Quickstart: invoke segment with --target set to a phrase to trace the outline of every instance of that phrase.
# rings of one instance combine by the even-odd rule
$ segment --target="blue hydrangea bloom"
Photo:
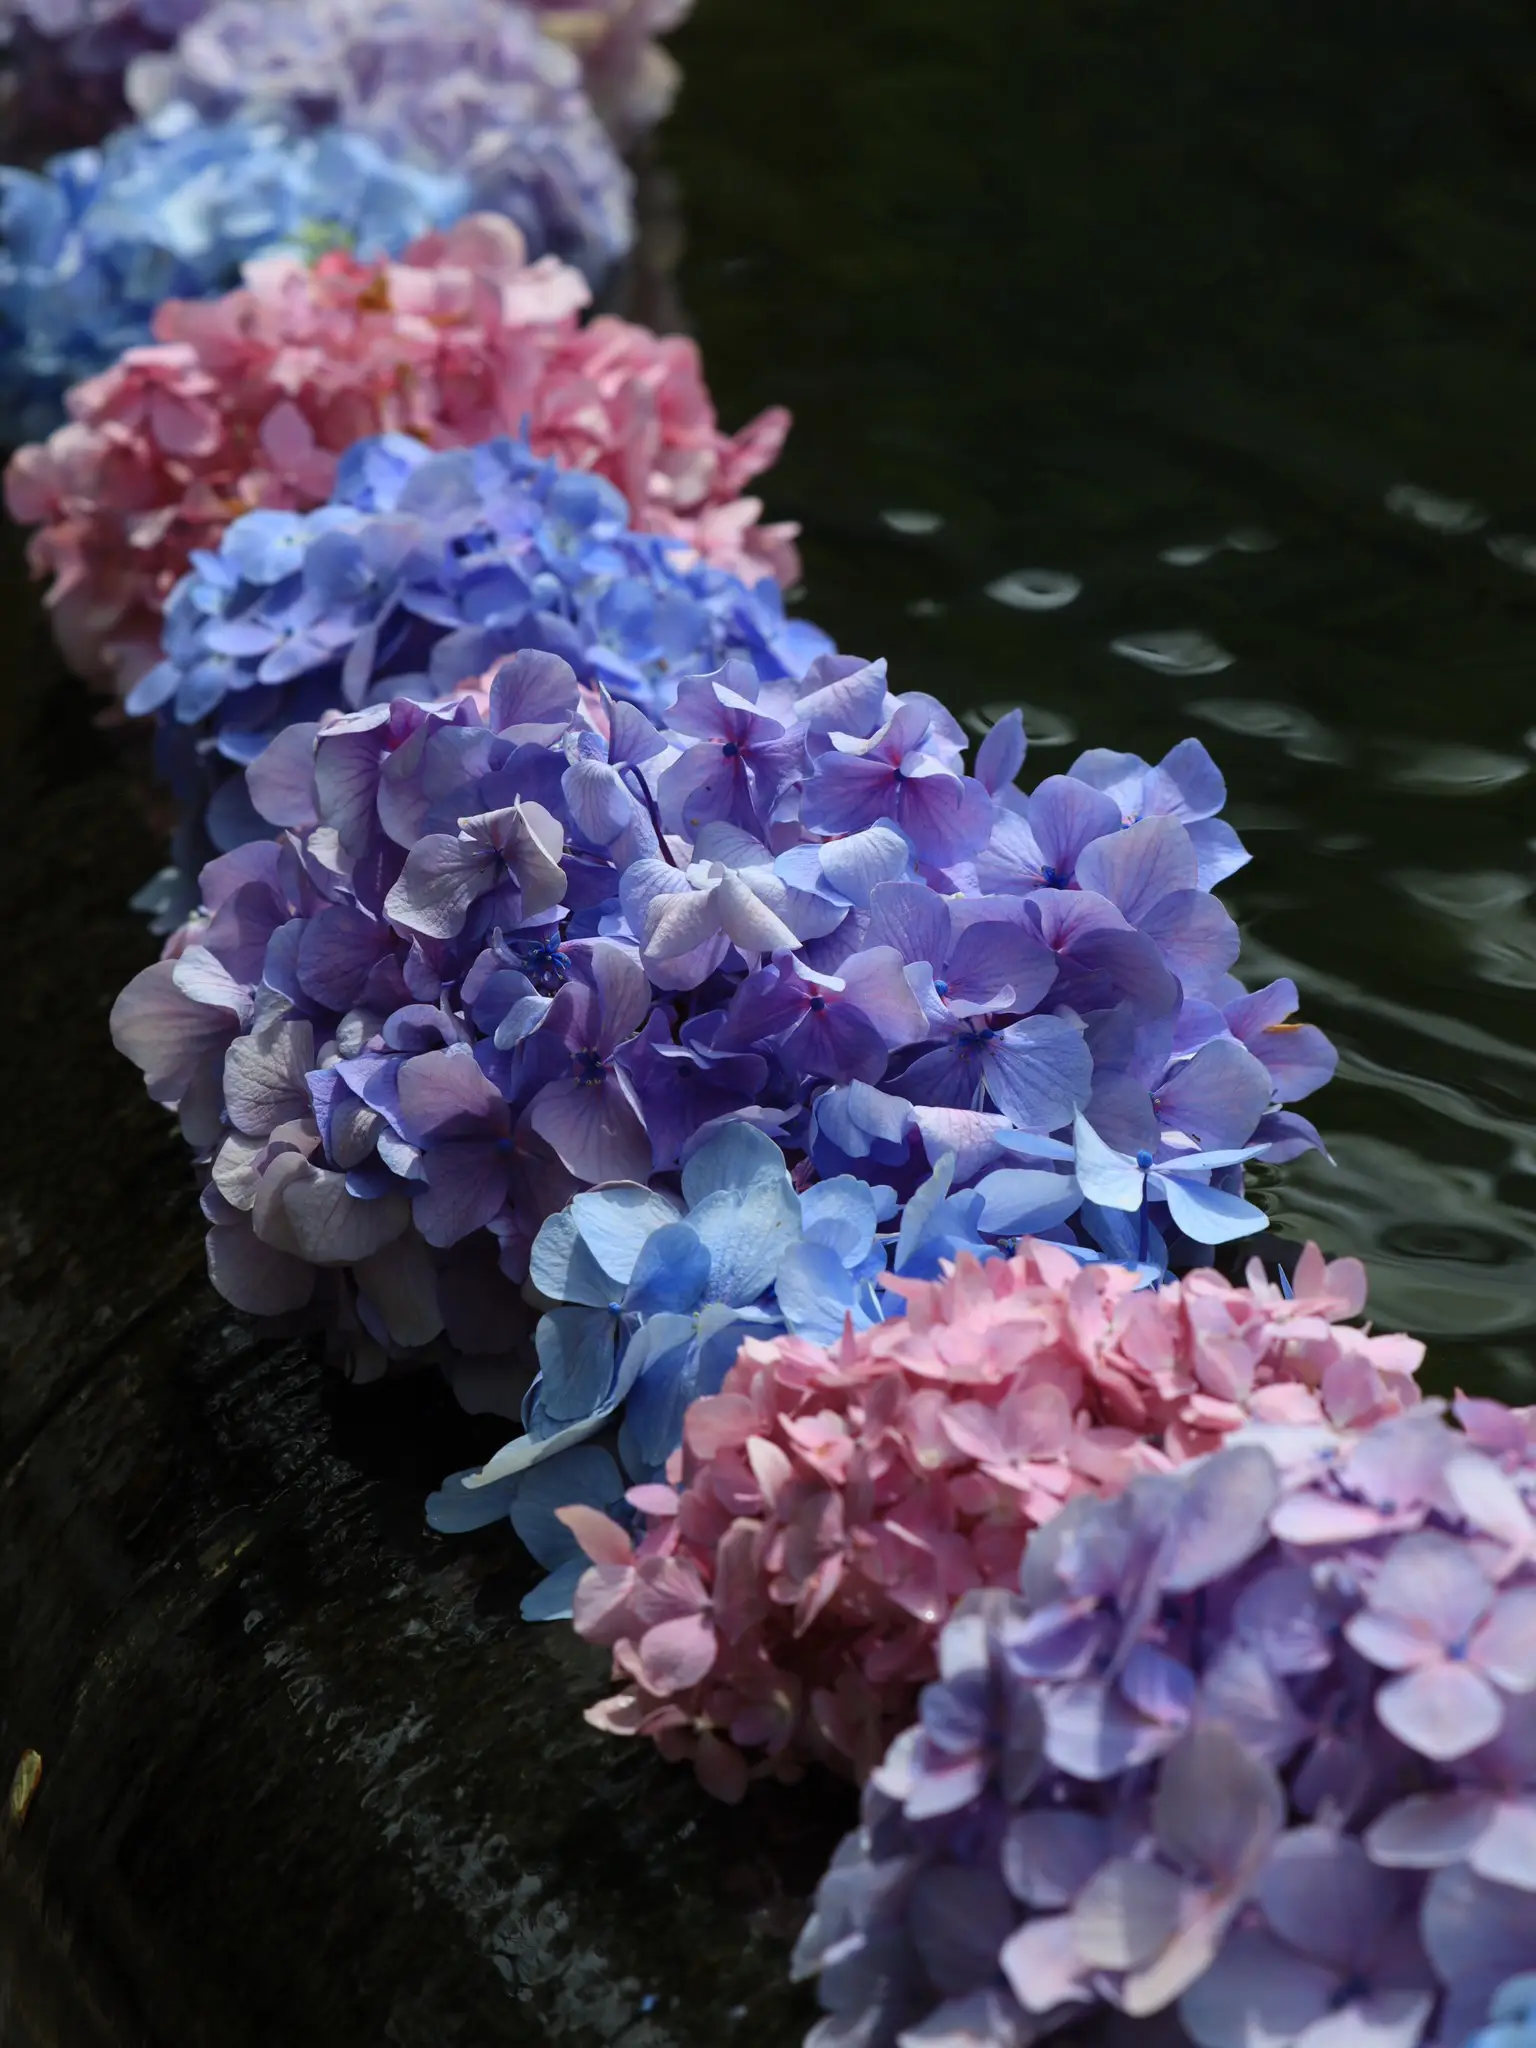
[[[149,341],[154,312],[166,299],[211,297],[238,284],[241,264],[260,253],[348,244],[367,257],[388,254],[469,210],[470,189],[462,177],[397,161],[367,137],[332,128],[296,137],[277,121],[207,123],[185,105],[172,105],[147,124],[123,129],[102,146],[56,156],[39,172],[0,168],[0,429],[12,442],[44,435],[60,422],[67,387],[98,372],[125,350]]]
[[[504,436],[474,449],[432,453],[408,436],[387,435],[360,442],[342,458],[331,502],[310,513],[253,511],[229,526],[217,553],[199,553],[167,604],[163,658],[127,700],[132,714],[160,711],[172,732],[167,762],[185,798],[197,788],[196,756],[210,784],[257,756],[284,726],[401,697],[434,699],[488,670],[499,657],[531,647],[560,655],[581,677],[657,714],[672,704],[679,679],[743,656],[763,681],[801,674],[831,643],[809,622],[788,619],[771,578],[752,589],[728,573],[694,562],[678,543],[629,529],[627,501],[607,480],[535,458],[525,444]],[[233,845],[255,827],[231,784],[232,809],[216,807],[209,825],[216,844]]]

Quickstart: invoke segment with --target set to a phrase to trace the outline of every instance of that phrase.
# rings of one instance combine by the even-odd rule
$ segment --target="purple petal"
[[[904,973],[901,957],[893,947],[876,945],[846,957],[838,973],[845,986],[844,1002],[856,1008],[879,1034],[886,1046],[892,1049],[921,1041],[927,1034],[927,1023]]]
[[[1155,945],[1170,969],[1178,976],[1186,994],[1218,989],[1239,955],[1241,941],[1237,926],[1220,901],[1200,890],[1187,890],[1165,897],[1140,919],[1140,928]]]
[[[442,940],[458,936],[473,903],[497,882],[503,866],[499,855],[490,847],[441,833],[428,835],[411,847],[403,872],[384,901],[385,914],[405,930]]]
[[[1445,1762],[1464,1756],[1492,1739],[1499,1731],[1504,1713],[1498,1695],[1481,1675],[1466,1664],[1447,1662],[1429,1664],[1389,1681],[1378,1691],[1375,1704],[1378,1718],[1398,1739],[1432,1761]]]
[[[570,1078],[545,1085],[528,1110],[528,1123],[552,1147],[563,1166],[578,1179],[591,1186],[608,1180],[646,1181],[652,1170],[652,1149],[640,1117],[616,1076],[608,1072],[599,1084]]]
[[[1001,1858],[1004,1877],[1015,1897],[1037,1911],[1069,1906],[1109,1853],[1110,1834],[1107,1823],[1096,1815],[1067,1810],[1058,1811],[1040,1810],[1017,1815],[1010,1820]]]
[[[313,722],[288,725],[246,769],[246,784],[252,803],[260,816],[279,828],[302,828],[316,824],[315,739],[319,726]]]
[[[1175,1066],[1153,1091],[1154,1102],[1163,1127],[1189,1134],[1203,1150],[1244,1146],[1270,1102],[1271,1083],[1267,1069],[1234,1039],[1218,1039],[1206,1045],[1186,1061]]]
[[[1286,1800],[1272,1768],[1246,1750],[1236,1734],[1214,1721],[1191,1728],[1164,1760],[1152,1811],[1158,1843],[1182,1866],[1220,1880],[1254,1865],[1281,1830]]]
[[[1015,707],[996,721],[982,739],[975,756],[975,775],[986,790],[994,796],[1015,782],[1024,764],[1027,744],[1022,712]]]
[[[248,1219],[242,1218],[238,1223],[212,1228],[206,1235],[208,1274],[217,1292],[235,1308],[255,1315],[277,1315],[297,1310],[309,1302],[317,1278],[315,1269],[296,1257],[265,1244],[255,1236]]]
[[[466,1045],[426,1052],[403,1062],[397,1073],[399,1116],[405,1135],[418,1146],[447,1139],[500,1137],[508,1128],[507,1106]]]
[[[982,921],[968,925],[957,940],[942,971],[952,999],[983,1002],[1006,985],[1014,991],[1010,1007],[1019,1012],[1034,1010],[1056,980],[1058,968],[1055,956],[1024,926],[1002,921]]]
[[[1096,841],[1121,834],[1122,821],[1118,804],[1073,775],[1057,775],[1043,779],[1028,799],[1026,816],[1044,864],[1064,884],[1076,874],[1086,849]],[[1085,886],[1098,887],[1079,875]]]
[[[1386,1810],[1371,1826],[1364,1837],[1366,1849],[1373,1861],[1386,1868],[1433,1869],[1464,1861],[1487,1826],[1496,1804],[1491,1794],[1471,1789],[1409,1796]]]
[[[920,857],[943,868],[976,853],[987,841],[995,814],[992,799],[978,781],[941,771],[918,776],[905,772],[900,779],[895,802],[895,822],[911,841]]]
[[[871,890],[869,898],[870,920],[865,936],[868,946],[892,949],[907,963],[928,962],[939,971],[950,950],[951,924],[948,907],[934,891],[921,883],[883,882]]]
[[[1165,816],[1149,818],[1086,846],[1077,864],[1077,878],[1082,887],[1104,895],[1133,924],[1168,896],[1198,886],[1198,862],[1187,832],[1176,820]]]
[[[1061,1128],[1088,1099],[1093,1077],[1092,1057],[1079,1028],[1055,1017],[1029,1017],[1009,1026],[987,1045],[983,1057],[988,1091],[997,1108],[1022,1130],[1045,1133]]]
[[[1274,1932],[1305,1956],[1350,1976],[1369,1965],[1381,1936],[1403,1910],[1407,1898],[1403,1881],[1370,1861],[1358,1839],[1329,1828],[1314,1826],[1289,1830],[1273,1848],[1258,1888],[1258,1899]]]
[[[1090,1879],[1071,1910],[1076,1949],[1089,1966],[1117,1972],[1142,1966],[1165,1948],[1178,1928],[1184,1887],[1173,1873],[1155,1863],[1120,1856],[1104,1864]]]
[[[1184,2029],[1199,2048],[1280,2048],[1297,2040],[1311,2025],[1328,2013],[1338,1980],[1333,1971],[1302,1961],[1261,1929],[1240,1930],[1227,1941],[1209,1969],[1183,1995],[1177,2012]]]
[[[424,1155],[420,1167],[426,1185],[418,1190],[413,1208],[417,1227],[428,1244],[442,1248],[454,1244],[487,1225],[506,1203],[508,1191],[508,1157],[500,1142],[461,1140],[442,1144]]]

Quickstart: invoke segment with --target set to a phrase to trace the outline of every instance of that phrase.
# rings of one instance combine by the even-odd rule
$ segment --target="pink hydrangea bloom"
[[[1027,1241],[1012,1259],[979,1262],[967,1255],[939,1282],[887,1282],[907,1298],[907,1312],[823,1348],[796,1336],[745,1344],[720,1392],[691,1406],[668,1485],[636,1488],[640,1540],[588,1508],[565,1516],[592,1565],[575,1594],[574,1623],[583,1637],[610,1648],[625,1689],[588,1711],[588,1720],[614,1733],[649,1735],[669,1758],[690,1758],[710,1791],[737,1798],[751,1774],[794,1775],[808,1757],[866,1776],[936,1670],[936,1637],[961,1596],[983,1586],[1015,1586],[1028,1536],[1082,1491],[1119,1492],[1137,1472],[1165,1469],[1212,1450],[1248,1419],[1360,1429],[1417,1403],[1422,1344],[1346,1324],[1364,1306],[1364,1269],[1306,1248],[1289,1298],[1253,1263],[1242,1287],[1209,1270],[1142,1292],[1127,1269],[1080,1265],[1058,1246]]]
[[[578,324],[589,293],[578,273],[552,257],[529,264],[519,230],[499,217],[480,214],[418,241],[398,260],[365,263],[335,251],[312,265],[281,255],[248,264],[242,288],[212,302],[169,302],[156,317],[155,340],[70,392],[70,420],[44,443],[19,449],[6,472],[6,503],[17,522],[37,526],[28,557],[36,574],[48,576],[56,635],[70,664],[89,679],[127,690],[158,656],[161,610],[195,549],[214,549],[230,521],[255,507],[308,510],[328,498],[340,453],[365,435],[403,431],[435,447],[469,446],[529,424],[535,453],[603,474],[628,497],[637,527],[672,536],[750,582],[798,575],[793,526],[761,524],[761,503],[743,487],[775,460],[790,421],[781,407],[768,410],[733,437],[720,431],[694,342],[607,316]]]

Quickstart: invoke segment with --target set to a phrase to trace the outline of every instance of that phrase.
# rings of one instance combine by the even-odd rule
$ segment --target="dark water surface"
[[[1307,1105],[1335,1155],[1285,1170],[1268,1201],[1281,1227],[1369,1259],[1376,1315],[1429,1339],[1437,1379],[1536,1401],[1536,751],[1536,8],[1507,0],[780,0],[706,0],[678,45],[690,82],[664,148],[682,183],[689,243],[681,284],[726,417],[781,397],[798,416],[770,501],[806,524],[807,609],[849,649],[889,655],[895,679],[966,709],[1025,704],[1033,778],[1066,767],[1081,744],[1160,753],[1192,732],[1219,758],[1253,863],[1222,892],[1245,929],[1248,980],[1289,973],[1344,1055],[1339,1080]],[[1082,594],[1056,611],[1014,609],[987,588],[1036,568],[1078,578]],[[1139,666],[1116,641],[1192,666]]]
[[[679,185],[688,243],[678,282],[727,420],[784,397],[799,417],[770,505],[805,522],[809,609],[848,647],[890,656],[895,677],[969,709],[1026,703],[1035,774],[1066,766],[1079,743],[1161,751],[1192,730],[1219,755],[1254,862],[1224,892],[1245,925],[1252,978],[1288,971],[1344,1051],[1344,1076],[1312,1105],[1338,1161],[1288,1169],[1266,1196],[1281,1226],[1369,1256],[1379,1314],[1428,1338],[1436,1378],[1536,1400],[1536,924],[1532,917],[1536,695],[1536,11],[1497,0],[704,0],[678,44],[689,85],[660,153]],[[0,1822],[0,2048],[587,2048],[791,2048],[809,2008],[783,1981],[787,1941],[847,1805],[824,1783],[723,1812],[648,1753],[585,1730],[575,1706],[602,1691],[601,1666],[568,1631],[520,1627],[516,1602],[534,1574],[504,1531],[443,1543],[422,1528],[425,1490],[488,1449],[431,1378],[357,1393],[224,1310],[207,1289],[185,1152],[105,1038],[110,998],[151,950],[123,905],[163,845],[141,749],[93,730],[81,692],[58,675],[11,536],[0,565],[0,876],[10,972],[0,1023],[6,1102],[0,1240],[0,1792],[24,1748],[45,1770],[24,1830]],[[1082,589],[1057,610],[1021,608],[1038,570]]]

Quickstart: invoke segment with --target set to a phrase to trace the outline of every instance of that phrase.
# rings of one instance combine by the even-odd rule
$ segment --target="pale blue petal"
[[[1106,1208],[1133,1212],[1141,1207],[1144,1198],[1145,1176],[1135,1163],[1106,1145],[1086,1119],[1079,1114],[1074,1122],[1076,1174],[1084,1199]]]
[[[621,1184],[576,1195],[569,1206],[580,1237],[601,1269],[616,1282],[619,1290],[628,1284],[646,1241],[657,1231],[678,1220],[677,1206],[664,1195],[637,1184]]]
[[[775,1283],[775,1295],[787,1329],[818,1343],[831,1345],[841,1337],[846,1316],[856,1312],[854,1279],[830,1245],[806,1242],[791,1246],[781,1259]],[[862,1320],[855,1314],[856,1325]]]
[[[1222,1244],[1266,1228],[1269,1221],[1264,1211],[1242,1198],[1199,1183],[1183,1181],[1154,1172],[1150,1177],[1151,1190],[1166,1202],[1173,1221],[1184,1235],[1200,1245]]]
[[[782,1175],[787,1186],[788,1176],[782,1151],[766,1134],[747,1124],[735,1123],[726,1126],[687,1161],[682,1174],[682,1191],[690,1210],[719,1190],[743,1191],[763,1176]]]
[[[1082,1197],[1076,1178],[1046,1170],[1021,1168],[995,1170],[977,1183],[975,1192],[983,1198],[979,1226],[986,1234],[1016,1237],[1034,1234],[1065,1222],[1079,1207]]]
[[[673,1222],[652,1234],[637,1260],[623,1302],[624,1311],[648,1318],[662,1312],[691,1314],[703,1299],[711,1273],[710,1252],[690,1223]]]

